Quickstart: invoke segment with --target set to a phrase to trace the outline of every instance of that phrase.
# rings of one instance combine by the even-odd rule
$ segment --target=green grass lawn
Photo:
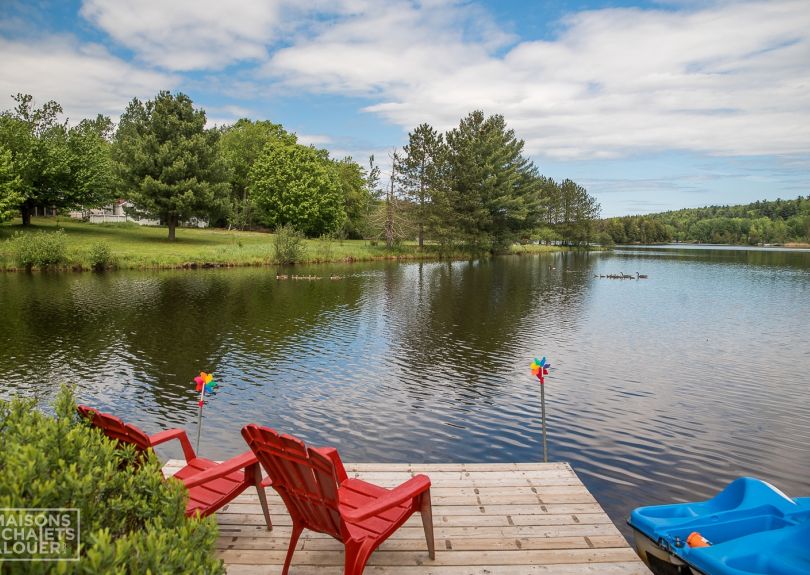
[[[238,266],[273,264],[275,258],[273,235],[268,233],[233,231],[213,229],[177,228],[175,242],[168,241],[166,227],[151,227],[134,224],[91,224],[65,218],[33,218],[30,228],[23,228],[17,220],[0,225],[0,270],[16,269],[17,265],[12,243],[8,241],[18,230],[27,233],[64,231],[67,249],[67,267],[75,269],[91,269],[91,249],[98,243],[106,244],[113,257],[116,267],[124,269],[172,268],[207,265]],[[368,240],[316,240],[306,240],[305,262],[345,261],[350,260],[361,261],[387,258],[434,259],[438,256],[430,247],[420,252],[414,242],[407,242],[393,250],[387,250],[383,242],[372,242]],[[541,246],[521,246],[520,252],[553,251],[560,248]]]

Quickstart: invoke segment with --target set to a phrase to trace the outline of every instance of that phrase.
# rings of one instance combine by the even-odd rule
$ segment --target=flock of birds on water
[[[287,275],[277,274],[276,277],[277,280],[302,280],[309,281],[326,279],[320,276],[309,275],[305,276],[293,275]],[[327,279],[334,280],[342,280],[344,276],[332,275]]]
[[[619,279],[634,279],[638,280],[643,279],[648,279],[648,275],[637,272],[635,276],[630,275],[620,272],[617,274],[594,274],[593,277],[596,278]],[[549,270],[554,271],[558,268],[550,265],[548,267]],[[567,272],[571,272],[574,270],[562,270]]]
[[[600,274],[594,274],[594,278],[620,279],[637,279],[635,280],[643,279],[647,279],[649,275],[641,274],[637,271],[635,277],[631,275],[625,274],[622,271],[617,274],[608,274],[604,275]]]
[[[635,276],[620,272],[617,274],[594,274],[593,278],[621,279],[619,280],[630,279],[634,279],[638,280],[643,279],[647,279],[648,275],[637,272]],[[298,280],[311,281],[325,279],[324,277],[312,275],[302,276],[296,275],[276,274],[276,280]],[[343,276],[336,275],[332,274],[327,278],[331,280],[339,280],[343,279]],[[549,266],[549,269],[556,270],[556,267]]]
[[[648,275],[637,272],[635,276],[620,272],[617,274],[594,274],[593,278],[621,279],[619,280],[630,279],[634,279],[638,280],[643,279],[647,279]],[[312,275],[301,276],[297,275],[277,274],[276,277],[277,280],[298,280],[311,281],[325,279],[327,279],[324,277]],[[333,280],[339,280],[343,279],[343,276],[331,274],[328,279]],[[549,266],[549,270],[556,270],[557,267]]]

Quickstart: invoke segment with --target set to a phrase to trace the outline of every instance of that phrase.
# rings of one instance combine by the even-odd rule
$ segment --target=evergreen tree
[[[442,214],[441,206],[445,205],[447,177],[448,155],[443,136],[428,124],[424,123],[415,128],[409,135],[409,143],[403,149],[402,161],[400,162],[398,175],[403,195],[414,205],[413,215],[418,229],[418,244],[420,249],[424,246],[425,228],[434,228],[438,219]]]
[[[190,98],[182,93],[174,95],[162,90],[154,99],[144,103],[134,98],[122,115],[115,138],[114,155],[127,198],[136,206],[138,212],[160,219],[168,225],[168,239],[174,241],[177,224],[192,217],[214,217],[225,212],[229,187],[226,178],[227,174],[218,149],[219,131],[205,129],[206,117],[204,110],[194,108]]]
[[[590,239],[593,221],[599,217],[600,207],[593,197],[588,194],[586,189],[570,179],[566,179],[559,185],[560,199],[560,212],[557,226],[560,234],[565,242],[569,244],[587,243]]]
[[[539,195],[541,181],[533,164],[522,155],[524,142],[516,138],[513,130],[507,128],[503,116],[496,115],[486,118],[482,111],[474,111],[461,121],[459,127],[450,131],[446,138],[450,154],[449,177],[450,187],[449,192],[452,215],[461,238],[474,249],[496,250],[506,247],[520,231],[531,228],[537,223],[541,204]]]
[[[377,201],[382,200],[383,192],[379,187],[381,176],[381,171],[379,165],[376,164],[374,155],[373,154],[369,156],[369,168],[366,174],[366,187],[373,201]],[[369,206],[369,212],[371,207]]]

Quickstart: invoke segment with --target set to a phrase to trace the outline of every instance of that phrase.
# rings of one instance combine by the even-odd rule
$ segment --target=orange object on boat
[[[687,543],[689,547],[693,548],[702,547],[708,547],[712,544],[708,540],[703,537],[700,533],[695,531],[690,534],[687,539]]]

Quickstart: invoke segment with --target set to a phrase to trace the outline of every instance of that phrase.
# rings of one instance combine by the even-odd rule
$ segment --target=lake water
[[[794,496],[810,494],[810,251],[793,251],[649,247],[600,252],[504,257],[483,261],[443,263],[388,263],[296,268],[293,273],[343,279],[278,280],[273,268],[101,274],[1,274],[0,284],[0,397],[35,395],[47,403],[62,381],[74,383],[81,401],[115,413],[151,432],[180,425],[196,436],[197,399],[192,378],[199,370],[213,371],[221,386],[206,406],[201,451],[207,457],[226,458],[244,450],[239,427],[253,421],[297,435],[314,444],[336,445],[346,461],[421,462],[501,462],[542,460],[539,388],[528,367],[533,357],[547,355],[554,366],[546,384],[549,459],[569,461],[614,520],[621,525],[633,506],[707,498],[738,475],[759,476]],[[648,275],[648,279],[618,280],[595,276],[623,273]]]

